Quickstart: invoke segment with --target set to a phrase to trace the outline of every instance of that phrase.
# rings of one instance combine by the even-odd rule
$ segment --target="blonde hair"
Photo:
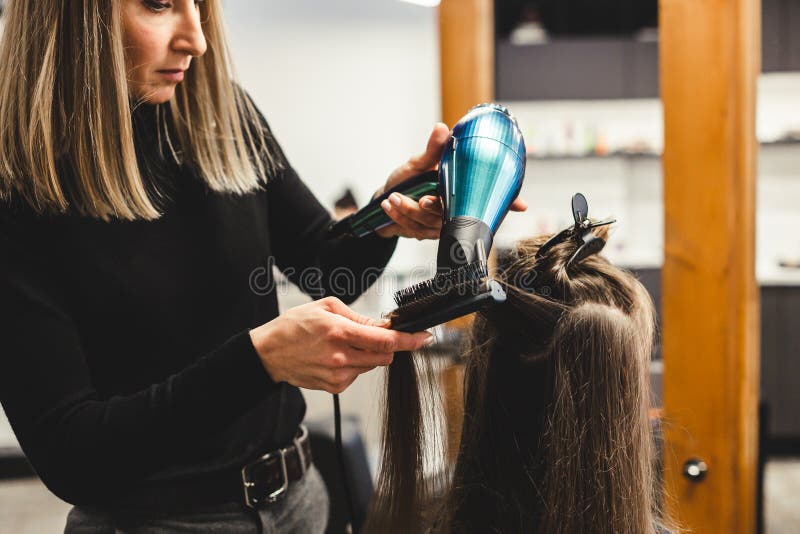
[[[103,219],[154,219],[160,216],[156,201],[144,180],[137,162],[131,113],[137,104],[132,102],[128,91],[120,0],[10,0],[3,15],[5,23],[0,49],[0,199],[19,198],[38,212],[63,213],[70,211]],[[170,128],[159,124],[159,133],[173,131],[177,140],[165,139],[173,159],[180,164],[189,161],[212,190],[242,194],[255,189],[283,166],[273,139],[250,99],[235,85],[219,2],[211,0],[200,4],[203,31],[208,45],[207,53],[195,60],[168,105],[170,113],[157,113],[158,121],[171,117]]]

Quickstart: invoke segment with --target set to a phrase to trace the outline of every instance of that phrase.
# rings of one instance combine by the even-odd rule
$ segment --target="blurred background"
[[[495,5],[495,99],[509,107],[522,128],[528,150],[527,175],[521,195],[530,206],[526,213],[510,213],[494,243],[499,256],[519,238],[560,229],[570,222],[569,199],[575,191],[587,194],[594,217],[615,216],[619,221],[605,252],[610,259],[637,272],[659,305],[661,297],[660,271],[664,258],[664,218],[662,174],[663,124],[659,94],[658,7],[657,0],[496,0]],[[261,108],[294,168],[330,211],[353,202],[362,207],[395,167],[423,149],[433,123],[442,119],[437,1],[363,0],[228,0],[225,4],[229,35],[239,80]],[[800,91],[800,1],[762,0],[762,69],[757,88],[757,137],[759,141],[756,230],[756,268],[761,298],[761,404],[764,531],[772,534],[800,532],[800,416],[800,334],[795,326],[800,316]],[[0,532],[59,532],[68,508],[28,475],[11,431],[0,414]],[[437,243],[402,240],[386,274],[352,307],[375,318],[393,309],[392,292],[432,273]],[[372,470],[376,467],[380,428],[378,413],[382,374],[378,369],[359,378],[341,397],[344,414],[356,416]],[[330,395],[306,391],[309,419],[329,422],[333,415]],[[284,282],[279,294],[282,310],[309,301],[301,292]],[[660,378],[663,368],[658,351],[652,362],[654,406],[660,406]],[[446,328],[436,332],[443,347],[457,347]]]

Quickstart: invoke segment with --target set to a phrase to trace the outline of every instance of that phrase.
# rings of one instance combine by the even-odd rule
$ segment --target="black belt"
[[[247,464],[241,469],[244,502],[247,507],[254,508],[264,504],[272,503],[280,499],[285,495],[290,483],[302,477],[312,462],[312,456],[306,427],[300,424],[300,430],[290,446],[270,452]]]
[[[176,480],[154,485],[142,485],[107,503],[96,506],[98,510],[105,510],[122,517],[130,515],[136,517],[145,515],[150,517],[168,516],[176,513],[202,510],[233,503],[244,503],[249,508],[265,505],[278,500],[286,493],[290,483],[302,477],[312,462],[312,457],[307,429],[302,424],[290,445],[263,455],[243,467],[203,476]]]

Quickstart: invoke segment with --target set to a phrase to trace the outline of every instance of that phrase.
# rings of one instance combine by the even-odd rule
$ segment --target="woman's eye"
[[[148,9],[155,12],[160,12],[172,6],[171,2],[167,2],[156,0],[143,0],[143,2]]]

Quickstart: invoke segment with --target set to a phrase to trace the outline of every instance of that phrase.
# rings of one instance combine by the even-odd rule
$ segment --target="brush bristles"
[[[450,293],[454,290],[468,291],[469,287],[480,281],[488,276],[488,267],[486,261],[477,261],[443,273],[438,273],[433,278],[398,291],[394,294],[394,299],[398,307],[404,307],[424,301],[431,297],[440,296]]]

